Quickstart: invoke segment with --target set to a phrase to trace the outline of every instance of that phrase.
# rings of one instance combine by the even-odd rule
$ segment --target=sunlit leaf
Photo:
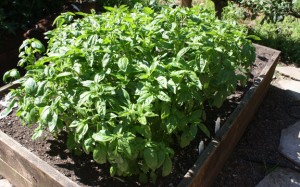
[[[128,64],[129,63],[128,58],[124,57],[122,58],[120,58],[118,62],[118,66],[122,71],[126,71]]]

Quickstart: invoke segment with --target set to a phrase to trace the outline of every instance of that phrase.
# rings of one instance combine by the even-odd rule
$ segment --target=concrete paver
[[[300,121],[299,121],[293,125],[288,127],[288,128],[282,130],[281,135],[280,143],[279,147],[279,151],[286,157],[292,161],[297,165],[300,166]]]
[[[291,169],[285,168],[277,168],[276,170],[268,174],[256,187],[299,187],[300,185],[300,174],[297,172]]]
[[[276,69],[276,71],[277,71],[281,74],[288,77],[292,78],[292,79],[300,81],[300,69],[295,67],[290,66],[284,67],[280,67],[279,65]]]
[[[296,166],[300,166],[300,120],[287,128],[282,130],[281,133],[280,144],[278,150],[287,158],[293,162]],[[256,187],[300,187],[300,173],[291,169],[285,168],[277,168],[276,170],[268,174]],[[280,78],[275,81],[273,85],[283,90],[286,90],[287,93],[293,96],[296,101],[300,101],[300,69],[293,67],[277,67],[276,71],[282,75],[289,78]]]
[[[296,100],[300,100],[300,81],[297,81],[289,79],[280,79],[274,82],[274,86],[275,86],[284,90],[288,91],[288,93],[292,95],[295,99]]]

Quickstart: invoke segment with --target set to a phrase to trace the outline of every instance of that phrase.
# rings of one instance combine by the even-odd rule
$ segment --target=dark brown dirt
[[[110,177],[109,172],[109,165],[99,165],[95,163],[90,155],[76,156],[68,151],[65,145],[65,134],[63,133],[59,135],[56,139],[46,133],[43,138],[41,138],[35,141],[31,140],[31,137],[34,126],[30,127],[20,125],[20,120],[13,114],[0,121],[0,129],[4,132],[12,137],[32,152],[37,155],[65,175],[75,181],[82,186],[109,186],[141,186],[136,178],[132,177],[126,179],[117,177]],[[176,153],[173,159],[173,172],[168,177],[162,178],[158,178],[158,181],[155,186],[174,186],[180,182],[180,180],[197,159],[198,157],[198,145],[200,140],[204,140],[207,145],[208,141],[200,132],[199,136],[187,147],[183,149],[179,149],[178,147],[173,147]],[[213,109],[207,108],[207,124],[212,131],[214,131],[215,121],[217,117],[221,117],[221,124],[223,123],[233,110],[238,105],[241,98],[246,89],[244,88],[240,88],[237,92],[231,96],[229,100],[225,102],[224,106],[219,109]],[[265,59],[258,57],[257,64],[252,69],[252,78],[256,76],[265,63],[264,64]],[[217,186],[224,183],[221,176],[218,180]],[[252,80],[250,78],[248,88]],[[256,139],[251,139],[252,141],[257,142]],[[142,186],[153,186],[151,184]],[[227,178],[223,177],[226,183]],[[253,135],[252,138],[257,138]],[[262,56],[264,55],[257,52]]]
[[[109,172],[109,165],[99,165],[94,162],[91,155],[87,155],[77,156],[68,151],[65,144],[66,140],[66,135],[62,132],[56,139],[47,133],[41,138],[35,141],[31,140],[31,136],[35,127],[22,126],[20,120],[15,115],[15,110],[12,114],[4,119],[0,120],[0,129],[5,133],[12,137],[22,145],[68,177],[77,182],[81,186],[106,186],[110,186],[114,183],[114,186],[140,186],[142,185],[138,182],[138,178],[132,177],[123,182],[124,178],[118,177],[110,177]],[[199,133],[197,140],[193,141],[190,145],[183,149],[176,147],[173,148],[176,153],[173,159],[173,172],[168,177],[162,178],[158,178],[158,182],[154,185],[150,184],[142,186],[176,186],[184,175],[197,159],[198,157],[198,149],[199,139],[205,141],[205,145],[209,143],[208,139],[204,138],[204,134]],[[221,121],[225,121],[230,114],[230,113],[237,105],[243,93],[244,92],[240,91],[233,95],[231,100],[225,103],[226,108],[214,109],[210,109],[211,113],[208,112],[208,119],[211,123],[208,123],[212,130],[214,129],[216,115],[221,117]]]

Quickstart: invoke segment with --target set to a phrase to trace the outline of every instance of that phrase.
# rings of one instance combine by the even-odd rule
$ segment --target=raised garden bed
[[[242,136],[247,126],[251,121],[264,98],[267,92],[279,59],[280,51],[269,48],[259,45],[255,45],[257,53],[256,61],[263,61],[266,63],[259,75],[254,81],[253,85],[245,95],[237,107],[229,117],[222,127],[208,146],[199,157],[191,169],[186,174],[178,186],[182,187],[185,186],[209,186],[213,184],[215,179],[238,142]]]
[[[257,64],[265,65],[258,77],[254,80],[254,84],[245,95],[236,109],[232,113],[213,139],[198,158],[190,170],[185,175],[179,184],[179,186],[207,186],[211,185],[226,160],[242,135],[246,127],[251,120],[267,92],[271,80],[277,63],[278,61],[280,52],[272,49],[257,45],[255,45],[257,52]],[[52,167],[25,148],[6,134],[0,131],[0,174],[11,181],[16,186],[79,186],[77,184]],[[3,94],[12,85],[8,85],[1,88],[0,91]],[[103,184],[96,184],[92,182],[86,185],[92,184],[92,186]],[[179,183],[171,181],[176,185]]]

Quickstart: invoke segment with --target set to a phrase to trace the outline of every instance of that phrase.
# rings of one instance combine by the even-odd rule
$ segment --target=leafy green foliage
[[[300,12],[300,0],[294,0],[292,1],[293,9],[295,12]]]
[[[238,4],[239,2],[241,6],[248,8],[252,13],[252,15],[255,19],[255,17],[261,14],[264,14],[264,19],[262,20],[263,24],[265,21],[269,23],[269,22],[273,22],[274,23],[279,21],[283,21],[284,17],[288,15],[298,14],[293,7],[296,7],[297,2],[296,1],[298,0],[291,1],[293,0],[237,0]]]
[[[208,128],[203,123],[205,115],[204,102],[208,102],[212,106],[220,107],[228,95],[235,91],[238,82],[245,84],[249,68],[255,57],[254,48],[247,38],[245,29],[232,22],[216,20],[213,12],[199,7],[188,9],[179,8],[173,9],[166,7],[157,13],[152,8],[137,6],[130,11],[125,7],[115,8],[107,7],[109,11],[100,15],[79,13],[84,18],[70,21],[76,14],[66,13],[54,20],[58,28],[46,34],[50,39],[47,52],[36,61],[32,53],[43,53],[44,49],[36,40],[27,40],[21,47],[21,60],[19,64],[26,67],[28,73],[20,80],[21,86],[11,92],[12,98],[18,101],[19,108],[17,114],[27,124],[37,124],[33,138],[39,137],[44,129],[54,133],[67,130],[68,136],[67,147],[76,151],[82,150],[87,154],[92,154],[95,161],[101,164],[110,162],[110,174],[128,176],[139,173],[142,181],[146,180],[149,175],[154,183],[159,172],[166,177],[172,170],[173,146],[179,145],[184,148],[195,138],[199,129],[209,136]]]
[[[97,0],[104,6],[112,6],[110,7],[117,6],[126,5],[132,7],[137,3],[146,4],[144,5],[148,4],[156,2],[154,1],[156,0],[152,0],[152,2],[149,0]]]
[[[287,16],[282,22],[272,23],[256,24],[250,31],[261,38],[261,41],[257,41],[259,43],[282,51],[282,58],[286,61],[290,63],[294,63],[300,66],[300,27],[299,22],[300,24],[300,19],[295,18],[291,16]]]

